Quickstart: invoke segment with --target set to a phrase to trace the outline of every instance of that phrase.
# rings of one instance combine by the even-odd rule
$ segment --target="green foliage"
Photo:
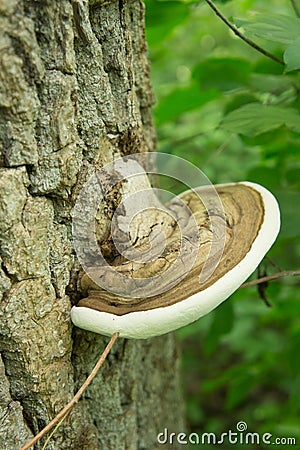
[[[180,116],[186,112],[191,111],[205,104],[218,97],[219,95],[218,91],[211,89],[205,92],[201,92],[196,84],[192,84],[187,87],[178,88],[174,89],[171,93],[162,99],[158,106],[156,110],[156,119],[158,124],[163,124],[161,123],[172,121]]]
[[[291,71],[300,69],[300,55],[299,51],[300,43],[300,37],[299,37],[295,40],[294,40],[292,44],[287,47],[284,54],[284,60],[286,64],[286,69],[287,71]]]
[[[186,19],[188,15],[188,9],[187,5],[177,1],[170,1],[166,2],[160,1],[162,2],[147,2],[147,25],[148,29],[147,33],[148,41],[150,41],[152,45],[158,45],[164,39],[173,31],[174,27]]]
[[[264,105],[260,103],[249,103],[238,108],[226,115],[221,125],[225,130],[243,134],[247,136],[256,136],[284,125],[290,129],[300,132],[300,116],[295,109],[282,107],[280,106]]]
[[[261,37],[271,41],[286,44],[290,44],[300,37],[300,19],[296,17],[280,14],[273,14],[269,12],[265,14],[256,14],[249,20],[242,19],[236,20],[236,24],[241,26],[246,32],[252,36]]]
[[[224,14],[249,38],[284,61],[282,65],[262,55],[236,37],[212,11],[205,2],[146,0],[147,33],[152,64],[152,80],[157,100],[154,112],[160,150],[183,157],[200,167],[214,183],[248,180],[262,184],[274,192],[279,201],[282,217],[282,227],[279,237],[262,266],[268,274],[279,271],[278,266],[289,271],[300,269],[300,79],[300,18],[296,17],[291,2],[279,0],[248,0],[216,2]],[[266,292],[272,307],[268,308],[260,298],[256,287],[241,289],[211,314],[178,332],[183,348],[183,368],[189,431],[222,433],[234,428],[237,421],[246,420],[250,431],[262,433],[269,432],[276,436],[296,437],[299,448],[300,438],[299,424],[300,412],[300,346],[299,295],[300,278],[283,278],[270,283]],[[217,448],[206,444],[205,449]],[[233,448],[223,444],[222,448]],[[234,445],[237,449],[245,446]]]
[[[286,65],[286,71],[292,71],[300,68],[300,58],[299,54],[300,36],[300,18],[279,14],[272,14],[257,14],[250,20],[241,19],[236,21],[245,31],[247,35],[263,38],[273,42],[280,43],[286,45],[284,55],[284,61]]]
[[[249,62],[245,60],[236,58],[214,58],[208,59],[195,66],[193,72],[193,76],[200,84],[201,90],[214,89],[212,88],[219,89],[219,91],[224,92],[244,87],[249,81],[249,77],[251,72],[251,66]]]

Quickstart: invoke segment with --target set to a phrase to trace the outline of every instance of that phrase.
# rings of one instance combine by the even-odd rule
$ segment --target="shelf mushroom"
[[[220,201],[217,206],[210,201],[211,188],[205,186],[184,192],[168,203],[167,209],[172,212],[171,219],[162,218],[161,223],[166,225],[163,234],[166,241],[163,252],[154,260],[150,258],[142,263],[124,257],[117,257],[113,263],[114,269],[137,280],[145,280],[144,290],[152,285],[152,296],[144,296],[142,286],[134,296],[125,296],[120,286],[120,294],[102,288],[93,280],[106,276],[99,267],[94,269],[94,276],[83,275],[81,279],[81,290],[87,294],[71,311],[71,319],[76,326],[97,333],[109,336],[118,331],[120,337],[140,339],[161,335],[179,328],[197,320],[215,308],[232,294],[249,276],[257,267],[276,239],[280,226],[280,215],[278,205],[273,195],[266,188],[254,183],[243,182],[213,186]],[[174,222],[174,218],[179,222],[184,222],[183,229],[188,231],[192,219],[197,229],[197,233],[191,234],[184,241],[180,238],[178,228]],[[160,235],[158,232],[151,248],[154,252]],[[185,213],[182,205],[186,205],[191,214]],[[140,242],[141,251],[145,249],[145,242]],[[180,249],[184,251],[178,259]],[[176,267],[174,260],[179,261]]]

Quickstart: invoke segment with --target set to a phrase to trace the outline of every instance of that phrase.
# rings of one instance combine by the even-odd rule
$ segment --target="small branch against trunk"
[[[250,46],[265,56],[282,65],[285,65],[284,61],[266,50],[258,45],[254,42],[248,38],[242,33],[239,31],[237,27],[228,20],[211,0],[205,0],[206,2],[219,18],[233,31],[236,36],[237,36]]]
[[[242,284],[239,288],[243,288],[253,286],[258,284],[265,283],[269,281],[289,276],[300,276],[300,270],[296,270],[292,271],[285,270],[271,275],[262,277]]]
[[[84,392],[90,384],[96,375],[106,359],[110,351],[118,337],[120,333],[114,333],[111,337],[109,342],[101,355],[98,360],[92,371],[84,383],[73,398],[56,416],[52,421],[48,423],[46,427],[37,434],[31,441],[21,448],[21,450],[27,450],[37,442],[48,432],[60,421],[62,422],[66,416],[70,412],[73,407],[79,400]]]

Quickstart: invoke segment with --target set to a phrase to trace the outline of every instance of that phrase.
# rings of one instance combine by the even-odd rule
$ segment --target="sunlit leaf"
[[[159,124],[173,120],[174,120],[184,113],[200,107],[216,98],[220,95],[218,91],[213,89],[203,92],[199,88],[197,85],[194,84],[186,88],[179,88],[174,90],[167,96],[162,99],[158,105],[156,109],[156,118]]]
[[[178,1],[166,1],[148,0],[146,3],[146,21],[147,39],[150,45],[159,45],[172,31],[176,26],[185,21],[189,13],[188,5]]]
[[[235,23],[239,26],[242,26],[245,32],[275,42],[286,44],[290,44],[296,39],[300,37],[300,19],[296,17],[279,14],[255,14],[251,20],[239,19],[235,19]]]
[[[229,113],[224,119],[221,125],[224,129],[232,132],[244,134],[248,136],[254,136],[277,128],[284,125],[290,129],[295,131],[300,132],[300,115],[295,109],[276,106],[269,106],[258,103],[251,103]]]
[[[284,54],[284,61],[287,65],[286,70],[289,71],[300,69],[300,36],[299,38],[295,40],[292,44],[288,46]]]
[[[247,61],[241,59],[223,58],[217,59],[209,59],[201,63],[194,68],[193,77],[199,82],[202,89],[218,88],[222,91],[227,91],[243,87],[248,82],[251,71],[251,64]]]

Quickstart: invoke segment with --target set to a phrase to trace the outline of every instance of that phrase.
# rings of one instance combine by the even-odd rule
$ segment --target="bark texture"
[[[76,288],[78,266],[72,246],[71,225],[71,211],[77,194],[85,181],[97,168],[119,156],[155,149],[155,140],[150,111],[153,100],[149,79],[149,68],[144,33],[144,7],[140,1],[0,0],[0,142],[1,148],[0,167],[0,353],[0,449],[18,449],[50,421],[71,398],[91,369],[108,339],[72,327],[69,316],[72,300],[79,298]],[[183,430],[182,410],[178,379],[178,353],[173,334],[146,341],[119,340],[101,371],[82,399],[48,444],[47,449],[122,450],[159,449],[155,436],[166,427],[171,431]],[[106,236],[108,220],[104,213],[99,218],[100,235]],[[36,449],[42,449],[42,443],[37,443]]]

